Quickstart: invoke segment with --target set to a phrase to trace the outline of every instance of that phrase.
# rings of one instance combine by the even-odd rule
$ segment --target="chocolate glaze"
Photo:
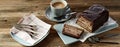
[[[96,4],[90,7],[86,10],[84,11],[82,15],[88,19],[88,20],[93,21],[94,21],[98,18],[104,16],[109,16],[108,10],[104,7],[101,5]]]

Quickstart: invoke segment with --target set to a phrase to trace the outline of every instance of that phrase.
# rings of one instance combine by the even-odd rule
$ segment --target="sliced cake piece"
[[[95,31],[96,30],[101,26],[108,20],[109,14],[108,10],[104,7],[100,5],[94,5],[90,7],[82,13],[78,13],[77,16],[79,16],[77,20],[77,24],[80,26],[81,26],[87,30],[91,32]]]
[[[70,25],[66,24],[65,23],[64,28],[62,33],[66,35],[71,36],[75,38],[80,38],[81,34],[85,31],[84,30]]]

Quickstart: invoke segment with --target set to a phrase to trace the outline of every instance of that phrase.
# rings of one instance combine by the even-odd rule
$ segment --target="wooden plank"
[[[11,38],[10,33],[9,35],[10,29],[11,27],[18,22],[21,17],[22,17],[26,14],[31,12],[35,12],[33,13],[40,19],[48,23],[53,25],[56,24],[56,23],[49,20],[45,18],[45,11],[48,7],[51,0],[0,0],[0,47],[25,47],[23,46]],[[66,0],[69,4],[72,10],[77,12],[81,12],[90,6],[94,4],[101,4],[108,8],[110,12],[110,16],[118,22],[119,25],[120,23],[120,0],[103,0],[105,1],[101,0]],[[100,44],[102,43],[92,44],[87,42],[83,43],[77,42],[69,45],[65,45],[60,38],[56,32],[52,27],[50,30],[50,34],[41,42],[35,46],[33,47],[42,47],[40,46],[45,47],[114,47],[112,46],[116,47],[120,47],[119,43],[118,45],[108,44]],[[111,30],[108,32],[102,33],[101,35],[109,34],[114,33],[120,33],[120,27],[117,28],[112,30]]]
[[[108,47],[109,46],[109,47],[112,47],[113,45],[110,45],[110,44],[100,44],[99,42],[98,44],[90,44],[90,43],[80,43],[80,42],[74,43],[70,45],[64,45],[61,39],[59,38],[59,36],[55,33],[55,34],[52,33],[47,36],[47,38],[40,43],[36,45],[35,47],[40,47],[40,46],[47,47],[47,46],[50,46],[50,47],[58,47],[59,46],[59,47],[69,47],[69,46],[72,46],[72,47],[80,47],[80,46],[83,46],[83,47],[89,47],[89,46],[93,46],[93,47],[99,46],[99,47],[103,47],[104,46],[105,47],[105,46]],[[8,38],[6,35],[9,35],[5,33],[1,33],[1,34],[4,34],[4,37],[1,37],[1,35],[0,35],[0,38],[4,38],[5,40],[2,39],[3,41],[2,41],[4,43],[0,44],[2,47],[3,45],[13,46],[13,47],[19,46],[22,47],[23,46],[18,43],[16,41],[13,41],[13,39],[12,38]],[[119,30],[119,28],[116,28],[117,29],[111,30],[111,33],[112,31],[118,31]],[[120,45],[114,45],[115,46],[117,47],[117,46],[120,46]],[[11,39],[11,40],[7,40],[7,39]],[[108,33],[106,32],[105,34]],[[10,45],[9,43],[11,43]],[[46,43],[46,42],[48,42]],[[58,43],[56,44],[56,43]],[[6,34],[6,35],[5,35]]]
[[[29,11],[33,11],[33,8],[37,6],[40,8],[44,8],[44,9],[48,7],[50,2],[50,0],[44,0],[46,1],[40,0],[29,0],[31,1],[23,0],[17,0],[19,1],[11,0],[7,0],[3,1],[3,0],[0,2],[0,12],[17,12],[15,11],[21,12],[19,11],[24,12]],[[97,0],[77,0],[73,1],[71,0],[67,0],[71,7],[71,9],[75,10],[76,11],[82,11],[86,8],[94,4],[101,4],[105,6],[112,11],[118,11],[118,8],[120,11],[120,4],[119,3],[120,1],[118,0],[110,1],[112,0],[103,1],[99,0],[95,1]]]
[[[0,14],[5,16],[0,16],[0,28],[9,28],[16,24],[20,19],[21,17],[22,19],[22,15],[23,16],[28,13],[2,13],[4,14]],[[37,12],[36,16],[37,14],[37,17],[44,21],[50,24],[54,25],[55,23],[49,20],[44,16],[46,15],[42,13],[40,16]],[[120,21],[119,18],[120,20],[119,14],[120,16],[120,12],[110,12],[110,16],[115,19],[119,24],[120,22]],[[41,10],[41,12],[42,12],[42,11]],[[48,22],[48,21],[49,21],[50,22]]]

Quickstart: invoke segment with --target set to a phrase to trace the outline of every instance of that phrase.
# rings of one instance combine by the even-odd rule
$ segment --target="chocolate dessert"
[[[96,30],[101,26],[108,20],[109,14],[108,10],[104,7],[100,5],[94,5],[90,7],[82,13],[78,13],[77,16],[78,16],[77,23],[79,25],[89,31],[92,32]]]
[[[62,33],[66,35],[71,36],[75,38],[80,38],[81,34],[85,31],[84,30],[70,25],[66,24],[65,23],[64,28]]]

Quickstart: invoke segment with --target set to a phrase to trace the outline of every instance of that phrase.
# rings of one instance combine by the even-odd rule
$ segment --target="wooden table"
[[[0,47],[25,47],[23,46],[15,41],[15,40],[12,39],[9,33],[12,26],[18,22],[21,17],[27,13],[34,12],[34,14],[42,20],[48,23],[53,25],[57,23],[50,21],[49,20],[45,18],[45,11],[47,7],[48,7],[51,0],[0,0]],[[110,16],[118,22],[119,25],[120,23],[120,0],[67,0],[67,1],[69,4],[72,10],[77,12],[81,12],[90,6],[97,3],[97,4],[101,4],[108,8],[110,12]],[[56,32],[53,28],[51,28],[50,33],[44,40],[35,46],[36,47],[120,47],[120,44],[105,44],[101,43],[93,44],[87,42],[83,43],[77,42],[69,45],[65,45]],[[104,34],[99,34],[102,35],[107,34],[120,33],[120,27],[116,28],[112,30],[111,30],[108,32],[102,33]],[[110,40],[118,40],[118,42],[120,42],[120,38],[118,39],[112,39]],[[110,39],[110,38],[107,38],[109,41]]]

